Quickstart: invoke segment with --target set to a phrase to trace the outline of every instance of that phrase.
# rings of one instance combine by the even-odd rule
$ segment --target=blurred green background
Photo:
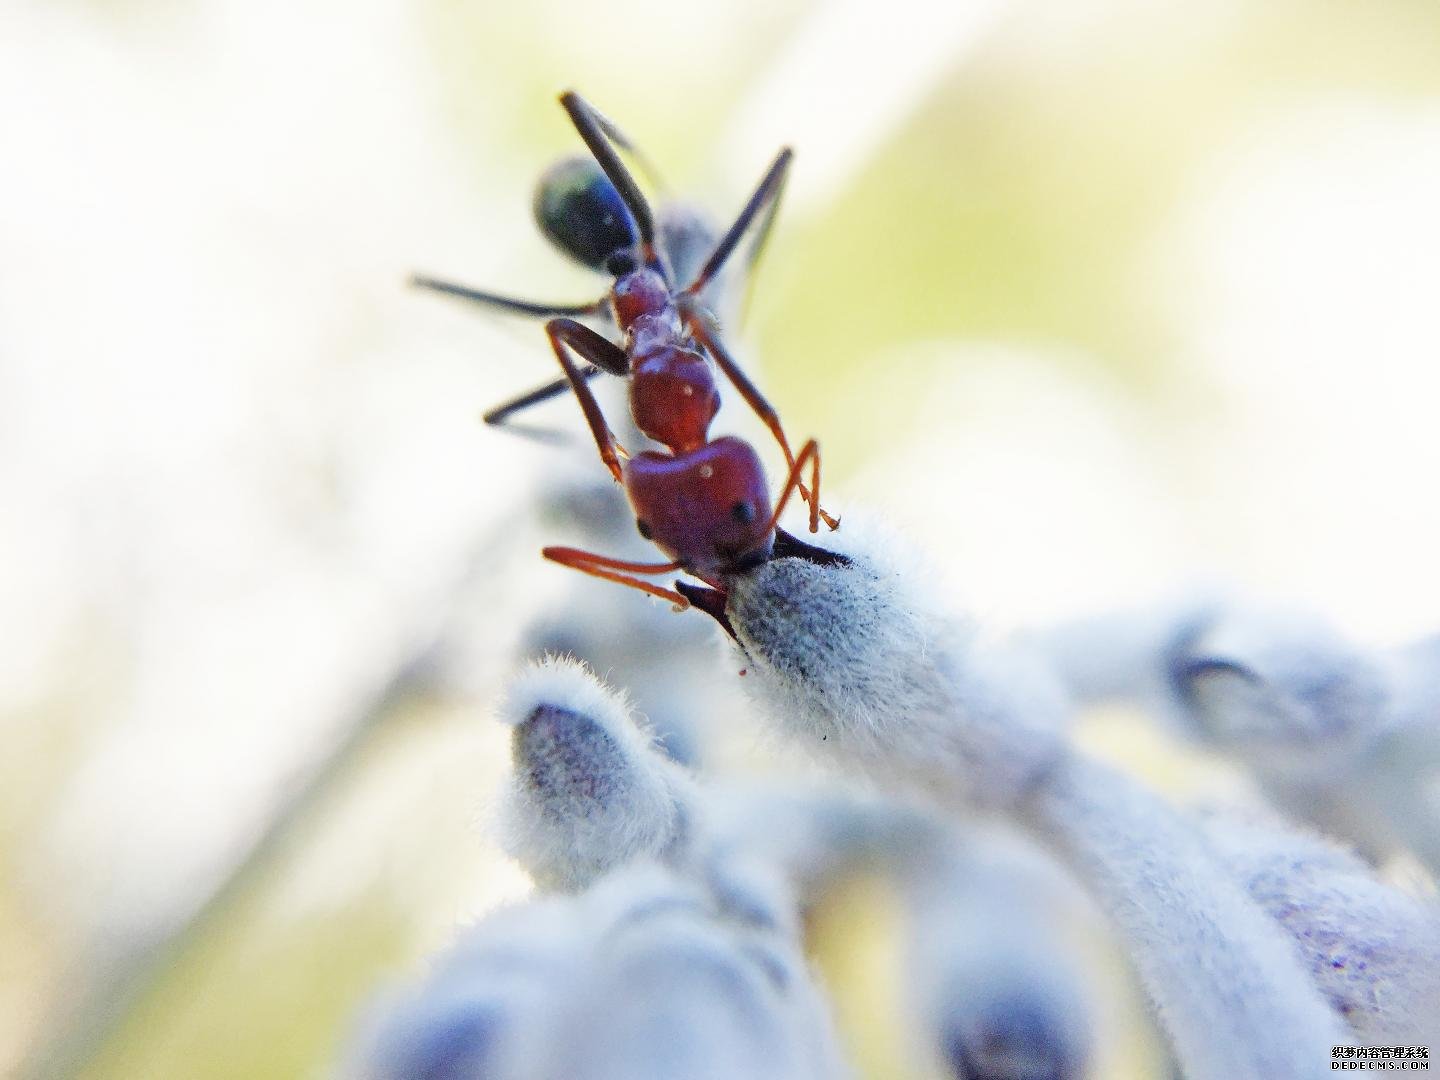
[[[539,298],[588,300],[602,285],[547,251],[529,221],[530,189],[541,168],[578,145],[553,97],[578,87],[641,142],[677,193],[723,218],[735,211],[782,141],[798,149],[795,178],[736,339],[796,438],[821,437],[831,509],[881,512],[917,535],[978,613],[1002,626],[1034,624],[1219,579],[1305,601],[1376,642],[1432,630],[1440,603],[1434,409],[1440,390],[1440,8],[1427,2],[1231,3],[733,4],[702,10],[662,3],[121,3],[10,4],[0,23],[0,628],[0,1072],[174,1079],[325,1075],[354,1013],[383,979],[404,976],[466,921],[528,887],[482,828],[506,752],[489,712],[529,612],[564,587],[533,552],[565,523],[534,519],[531,495],[560,470],[593,466],[583,437],[557,447],[483,430],[478,411],[551,375],[539,331],[405,291],[412,269]],[[1126,723],[1096,719],[1092,741],[1173,790],[1198,767]],[[900,1075],[871,1012],[842,1004],[840,1014],[870,1076]],[[853,975],[870,938],[822,930],[816,947],[834,980]],[[1106,1074],[1149,1075],[1154,1048],[1125,1043]],[[544,417],[573,435],[578,420],[559,402]],[[643,603],[601,587],[596,604]]]

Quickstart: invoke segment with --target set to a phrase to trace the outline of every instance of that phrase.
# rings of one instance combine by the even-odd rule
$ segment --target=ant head
[[[770,528],[771,508],[762,465],[752,446],[734,437],[723,437],[691,453],[671,457],[647,451],[631,459],[626,469],[626,486],[641,534],[694,573],[713,581],[760,564],[770,557],[774,542],[774,530]]]
[[[560,160],[543,174],[537,187],[534,203],[535,219],[546,238],[560,250],[585,266],[598,271],[606,269],[607,261],[619,253],[628,252],[638,243],[638,234],[631,216],[616,188],[592,158],[574,157]]]

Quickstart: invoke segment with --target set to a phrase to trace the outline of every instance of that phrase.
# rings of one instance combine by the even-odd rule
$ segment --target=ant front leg
[[[818,442],[811,438],[804,445],[792,464],[786,482],[767,527],[767,532],[775,530],[792,492],[799,491],[804,499],[804,490],[799,479],[806,464],[810,466],[812,487],[814,498],[809,500],[809,532],[818,532],[818,518],[824,514],[819,508],[820,478],[820,458]],[[838,527],[839,519],[834,519],[831,529]],[[827,524],[833,520],[826,516]]]
[[[667,573],[681,568],[681,563],[648,564],[627,562],[573,548],[551,546],[541,550],[545,558],[581,572],[630,587],[673,603],[677,612],[690,606],[689,601],[678,592],[665,589],[634,577],[633,573]]]
[[[691,328],[697,338],[715,360],[717,364],[747,403],[775,437],[785,458],[787,466],[793,469],[797,460],[791,450],[777,412],[740,367],[738,363],[721,342],[713,319],[704,313],[694,312],[691,319]],[[823,520],[832,531],[838,528],[839,521],[819,507],[818,488],[813,494],[801,483],[798,488],[801,498],[812,505],[812,522],[817,517]],[[818,526],[812,523],[811,532],[817,531]]]
[[[583,373],[572,361],[567,351],[567,346],[597,368],[618,376],[628,374],[629,358],[623,350],[594,330],[570,319],[561,318],[549,321],[545,328],[555,354],[575,395],[595,439],[602,460],[610,470],[616,481],[624,482],[615,438],[591,389],[587,384]]]

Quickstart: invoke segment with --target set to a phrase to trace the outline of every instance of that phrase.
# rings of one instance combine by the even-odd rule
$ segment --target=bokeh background
[[[521,439],[481,427],[480,410],[553,374],[538,329],[405,290],[412,269],[535,297],[589,300],[601,284],[547,250],[529,220],[530,189],[543,166],[578,145],[553,97],[574,85],[639,139],[675,192],[722,217],[733,213],[782,142],[799,151],[794,181],[735,339],[797,438],[822,438],[831,509],[872,508],[915,535],[978,614],[1001,627],[1029,627],[1221,582],[1310,605],[1364,640],[1389,644],[1435,628],[1440,609],[1437,403],[1440,399],[1440,6],[1413,0],[1186,4],[1125,0],[676,4],[363,0],[349,4],[15,0],[0,12],[0,1073],[34,1076],[186,1078],[325,1075],[351,1017],[381,980],[411,972],[461,924],[528,887],[483,828],[506,748],[489,714],[531,615],[577,586],[534,549],[567,536],[564,505],[535,499],[593,461],[572,406],[558,401],[538,417],[565,437]],[[1088,738],[1172,791],[1207,767],[1165,747],[1135,718],[1096,717]],[[880,929],[818,935],[831,980],[882,995]],[[859,1062],[872,1076],[898,1076],[878,1014],[850,997],[839,1009]],[[715,733],[718,761],[764,759],[743,717]],[[574,616],[645,601],[599,583]],[[1114,1052],[1130,1076],[1158,1069],[1153,1047]]]

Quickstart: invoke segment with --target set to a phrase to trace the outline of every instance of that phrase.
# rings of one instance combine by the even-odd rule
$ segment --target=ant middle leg
[[[409,284],[413,287],[440,293],[483,305],[503,312],[532,317],[582,317],[604,314],[607,302],[604,298],[587,304],[553,304],[529,301],[475,289],[454,283],[417,274],[410,277]]]
[[[610,470],[616,481],[624,483],[616,440],[605,419],[600,406],[587,382],[586,377],[570,358],[568,349],[572,349],[596,368],[618,376],[628,373],[629,361],[625,351],[586,325],[561,317],[547,323],[545,329],[553,350],[578,401],[596,442],[602,460]]]
[[[754,265],[769,235],[794,155],[790,147],[785,147],[779,153],[740,213],[718,243],[697,275],[682,291],[681,296],[693,297],[699,294],[720,271],[744,235],[758,219],[760,225],[750,248],[749,265]]]
[[[690,606],[689,601],[678,592],[662,588],[633,576],[638,573],[650,574],[665,573],[681,569],[680,562],[649,564],[628,562],[581,550],[567,547],[550,546],[542,549],[542,554],[545,558],[581,572],[633,588],[659,598],[671,601],[678,612]]]
[[[788,467],[794,468],[797,458],[792,452],[777,412],[746,374],[720,340],[713,319],[698,312],[691,324],[693,332],[746,402],[776,438],[784,456]],[[833,532],[840,522],[819,507],[818,490],[813,493],[800,483],[798,489],[802,499],[812,504],[813,515],[822,519]]]

